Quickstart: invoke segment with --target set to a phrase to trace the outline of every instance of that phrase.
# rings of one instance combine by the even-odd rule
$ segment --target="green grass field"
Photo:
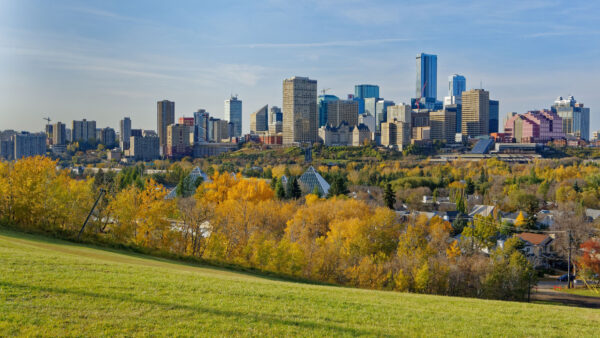
[[[564,289],[560,291],[564,292],[579,295],[585,296],[596,297],[600,297],[600,288],[594,290],[586,288],[578,288],[576,289]]]
[[[600,331],[600,311],[596,310],[558,306],[383,292],[289,282],[220,269],[195,266],[148,257],[73,244],[41,237],[0,230],[0,336],[15,335],[55,336],[60,335],[127,335],[183,336],[214,335],[260,335],[347,336],[362,335],[443,336],[597,336]]]

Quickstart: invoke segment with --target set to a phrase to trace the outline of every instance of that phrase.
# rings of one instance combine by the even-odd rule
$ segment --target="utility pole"
[[[568,266],[567,277],[568,287],[570,290],[571,286],[571,245],[572,241],[571,230],[569,230],[567,231],[568,237]]]
[[[78,234],[77,239],[79,239],[85,228],[87,223],[98,203],[101,198],[105,192],[105,191],[102,187],[98,196],[98,197],[95,202],[90,211],[83,225]]]

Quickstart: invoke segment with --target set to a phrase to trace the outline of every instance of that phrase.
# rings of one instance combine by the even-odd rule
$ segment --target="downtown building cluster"
[[[490,99],[490,93],[482,88],[467,89],[467,80],[463,75],[453,74],[448,77],[448,93],[442,100],[438,99],[437,55],[422,53],[416,56],[416,73],[415,96],[406,103],[399,103],[380,97],[379,85],[365,84],[354,85],[354,92],[343,98],[327,93],[327,88],[318,93],[316,80],[305,77],[295,76],[282,81],[282,107],[265,105],[250,115],[250,134],[242,135],[242,101],[235,95],[224,101],[223,118],[217,118],[200,108],[188,117],[175,118],[175,102],[167,100],[157,101],[157,130],[134,129],[130,117],[121,119],[118,132],[111,127],[97,128],[95,120],[73,120],[69,128],[62,122],[51,124],[48,117],[45,133],[36,133],[5,131],[0,133],[0,158],[12,159],[45,154],[48,148],[56,155],[65,152],[69,143],[93,147],[101,144],[109,150],[108,158],[118,160],[122,157],[135,161],[149,161],[160,158],[205,157],[236,149],[240,143],[252,141],[270,145],[284,145],[310,146],[318,142],[328,146],[357,146],[372,144],[402,150],[409,145],[427,146],[439,141],[448,144],[461,144],[470,139],[489,139],[503,143],[536,143],[559,142],[570,145],[590,140],[589,135],[590,110],[571,96],[567,98],[559,97],[549,109],[530,111],[524,114],[508,113],[502,124],[503,132],[499,130],[499,101]]]

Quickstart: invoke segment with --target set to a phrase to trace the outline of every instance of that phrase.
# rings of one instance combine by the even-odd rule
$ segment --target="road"
[[[567,288],[567,282],[549,281],[540,281],[536,287],[532,290],[531,299],[538,301],[544,301],[556,303],[561,303],[565,305],[600,309],[600,297],[594,297],[571,294],[558,291],[554,291],[554,287],[558,287]]]

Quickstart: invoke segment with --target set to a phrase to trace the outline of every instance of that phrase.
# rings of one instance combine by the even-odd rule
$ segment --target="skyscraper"
[[[327,103],[327,107],[328,115],[327,124],[335,127],[339,126],[342,122],[348,123],[349,127],[353,126],[358,125],[358,102],[351,100],[335,100]]]
[[[555,112],[562,118],[563,126],[562,131],[568,135],[581,138],[585,140],[589,140],[590,118],[590,108],[584,107],[584,103],[578,103],[573,96],[569,96],[567,99],[563,99],[563,97],[559,97],[551,108]]]
[[[426,100],[429,99],[435,102],[437,98],[437,56],[435,55],[422,53],[416,56],[416,98],[422,97]]]
[[[266,105],[261,108],[255,112],[251,114],[250,119],[250,132],[253,133],[263,132],[268,131],[268,105]]]
[[[460,97],[462,94],[466,89],[466,80],[464,76],[458,74],[454,74],[448,77],[449,85],[449,89],[448,96],[451,96]]]
[[[85,118],[81,121],[75,121],[77,120],[72,121],[72,142],[77,141],[81,141],[86,142],[93,139],[96,139],[96,121],[87,121]]]
[[[387,113],[388,107],[392,106],[395,104],[394,102],[389,100],[380,99],[376,101],[375,110],[376,126],[378,131],[380,131],[381,122],[382,123],[388,121]]]
[[[208,132],[209,114],[206,110],[202,109],[198,109],[194,114],[194,143],[202,142],[208,142],[209,140]]]
[[[53,146],[58,146],[65,145],[66,143],[66,126],[64,123],[58,122],[57,123],[53,125],[52,131],[53,131],[52,135],[53,143],[52,141]]]
[[[462,134],[471,137],[476,137],[489,134],[489,110],[490,106],[489,99],[489,92],[482,89],[473,89],[462,93]]]
[[[283,81],[283,144],[306,143],[315,143],[318,139],[317,93],[317,81],[304,77],[294,77]]]
[[[328,103],[331,102],[339,100],[338,96],[332,95],[328,95],[324,94],[318,96],[318,100],[319,127],[323,126],[327,124],[328,118]]]
[[[491,133],[497,133],[499,128],[499,101],[495,100],[489,100],[489,125],[488,132]]]
[[[354,98],[362,99],[369,98],[379,98],[379,86],[377,85],[362,84],[360,85],[355,85],[355,91]]]
[[[126,150],[129,149],[131,133],[131,119],[128,117],[126,117],[120,121],[120,130],[119,139],[120,145],[122,150]]]
[[[456,112],[444,109],[438,111],[430,112],[430,138],[433,140],[442,140],[448,143],[453,143],[455,139],[456,129]]]
[[[167,154],[167,126],[175,123],[175,103],[167,100],[157,101],[157,131],[159,139],[160,150],[163,156]]]
[[[26,157],[30,157],[40,155],[45,155],[46,151],[46,137],[47,137],[45,133],[35,133],[21,132],[13,136],[14,146],[14,159],[20,159]]]
[[[226,100],[224,106],[224,119],[234,124],[234,135],[230,135],[229,137],[240,137],[242,134],[242,101],[238,100],[237,96],[231,96],[230,99]]]

